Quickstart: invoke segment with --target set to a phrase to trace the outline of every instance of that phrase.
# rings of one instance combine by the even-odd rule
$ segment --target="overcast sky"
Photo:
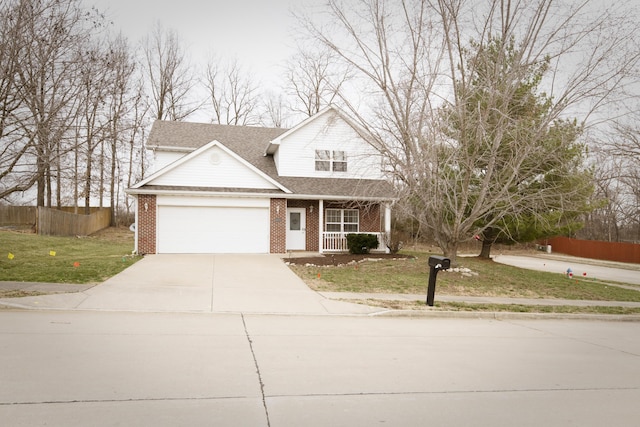
[[[194,62],[205,63],[210,53],[214,52],[225,57],[237,57],[241,63],[251,68],[259,79],[271,80],[277,71],[277,65],[283,61],[295,50],[295,36],[292,32],[295,21],[291,14],[292,7],[300,7],[302,0],[182,0],[175,1],[157,0],[83,0],[88,6],[94,5],[100,10],[106,12],[116,30],[120,29],[130,40],[132,44],[137,42],[144,36],[150,33],[155,22],[160,22],[164,27],[176,30]]]

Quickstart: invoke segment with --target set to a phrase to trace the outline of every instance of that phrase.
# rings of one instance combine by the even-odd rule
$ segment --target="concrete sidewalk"
[[[467,303],[470,304],[510,304],[540,306],[570,306],[585,307],[590,306],[613,307],[636,307],[640,308],[640,302],[612,301],[582,300],[552,299],[538,299],[495,297],[462,296],[440,295],[436,294],[435,301]],[[426,301],[426,295],[418,294],[400,294],[366,293],[330,292],[320,292],[324,297],[337,300],[372,300],[395,301]]]
[[[310,290],[306,284],[288,268],[277,255],[152,255],[146,257],[124,271],[99,285],[72,285],[0,282],[0,289],[17,289],[48,294],[28,297],[0,299],[0,306],[19,308],[72,310],[202,313],[227,313],[333,315],[354,315],[391,314],[393,310],[350,302],[358,300],[425,301],[426,294],[400,294],[317,292]],[[449,296],[436,293],[436,301],[461,302],[472,304],[508,304],[558,306],[640,307],[638,302],[594,301],[456,296]],[[414,310],[415,314],[434,315],[437,311],[426,308],[422,310]]]
[[[0,305],[7,307],[49,309],[153,312],[185,312],[284,314],[367,314],[383,311],[382,309],[329,299],[313,291],[275,255],[155,255],[147,256],[119,274],[101,284],[79,292],[1,299]],[[32,284],[29,290],[38,292],[38,287]],[[69,285],[61,285],[61,289],[70,290]],[[51,285],[46,285],[46,292],[51,292]]]

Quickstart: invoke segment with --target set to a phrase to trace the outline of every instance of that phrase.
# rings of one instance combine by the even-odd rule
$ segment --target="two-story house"
[[[394,198],[393,189],[383,176],[382,158],[363,131],[341,109],[331,106],[290,129],[236,126],[168,121],[155,121],[146,147],[153,151],[155,172],[126,191],[136,199],[136,218],[135,247],[138,254],[173,253],[285,253],[289,251],[346,251],[346,233],[370,233],[379,235],[380,250],[385,250],[383,235],[390,232],[390,206]]]

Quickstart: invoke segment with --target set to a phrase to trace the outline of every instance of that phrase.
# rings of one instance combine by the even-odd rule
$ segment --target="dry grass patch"
[[[461,267],[468,268],[472,273],[454,272],[442,272],[438,274],[436,294],[468,296],[478,296],[524,298],[551,298],[577,300],[615,301],[640,301],[640,291],[624,289],[587,279],[579,278],[569,279],[562,274],[558,274],[522,269],[476,258],[458,258]],[[429,253],[409,253],[416,258],[394,259],[384,259],[376,262],[366,261],[334,267],[330,266],[293,265],[289,266],[314,290],[332,292],[379,293],[426,294],[429,271],[427,263]]]

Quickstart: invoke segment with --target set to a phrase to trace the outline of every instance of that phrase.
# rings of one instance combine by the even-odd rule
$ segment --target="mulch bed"
[[[291,264],[300,265],[312,264],[318,266],[344,265],[353,262],[359,262],[365,259],[390,259],[413,258],[412,256],[399,254],[386,254],[382,253],[380,254],[376,253],[372,254],[344,254],[330,254],[322,256],[306,257],[296,258],[298,257],[284,257],[283,260]]]

